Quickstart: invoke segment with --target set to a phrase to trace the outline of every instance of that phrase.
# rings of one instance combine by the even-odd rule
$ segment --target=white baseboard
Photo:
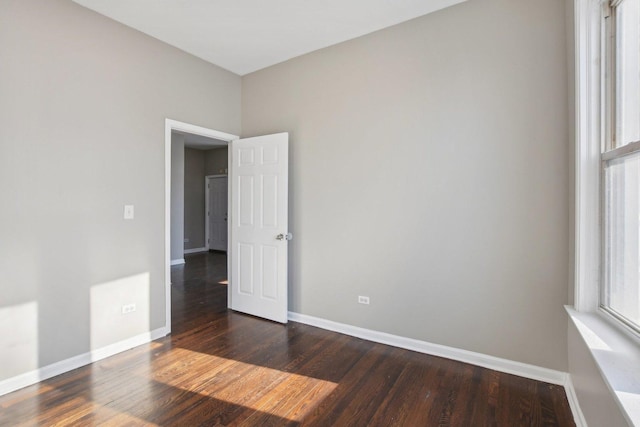
[[[571,378],[571,377],[568,373],[564,386],[567,398],[574,420],[576,427],[588,427],[582,411],[580,407],[578,399]]]
[[[72,357],[17,376],[0,381],[0,396],[39,382],[103,359],[132,348],[149,342],[167,335],[169,332],[166,327],[162,327],[95,350]]]
[[[446,358],[532,379],[564,386],[568,401],[577,427],[586,427],[587,425],[582,412],[569,374],[563,372],[460,349],[413,339],[353,326],[289,311],[288,316],[289,320],[356,337],[379,343]],[[4,380],[0,381],[0,396],[111,356],[165,336],[169,333],[168,328],[162,327],[98,349]]]
[[[202,248],[185,249],[184,252],[184,254],[188,254],[204,252],[208,251],[208,248],[204,247],[200,247]]]
[[[185,259],[183,258],[181,259],[179,259],[171,260],[170,265],[176,265],[185,264]]]
[[[375,342],[463,362],[527,378],[559,385],[565,385],[568,373],[523,363],[465,350],[375,331],[289,311],[288,316],[290,320],[364,339]]]

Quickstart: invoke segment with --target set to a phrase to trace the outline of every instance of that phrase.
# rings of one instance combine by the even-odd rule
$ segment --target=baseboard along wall
[[[185,249],[184,251],[184,254],[188,254],[199,253],[208,251],[208,248],[204,247],[202,247],[200,248]]]
[[[383,344],[458,361],[535,380],[563,386],[577,427],[586,427],[587,425],[582,412],[570,377],[568,373],[474,352],[367,329],[289,311],[287,319],[297,322]],[[62,361],[4,380],[0,382],[0,396],[103,359],[165,336],[169,333],[169,328],[163,327]]]
[[[587,427],[586,420],[580,406],[575,389],[573,383],[569,374],[567,374],[567,379],[564,385],[565,391],[569,405],[573,415],[576,427]]]
[[[470,351],[427,342],[377,331],[367,329],[294,312],[288,312],[289,320],[348,335],[383,344],[458,361],[486,368],[535,380],[563,386],[577,427],[587,427],[570,377],[568,373]]]
[[[9,393],[81,367],[106,358],[165,336],[170,332],[167,328],[163,327],[127,339],[101,348],[66,359],[20,375],[4,380],[0,381],[0,396]]]

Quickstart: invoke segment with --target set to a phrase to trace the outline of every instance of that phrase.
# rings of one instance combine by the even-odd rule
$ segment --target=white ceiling
[[[335,44],[460,3],[466,0],[74,0],[75,2],[239,75],[244,75],[306,53]]]

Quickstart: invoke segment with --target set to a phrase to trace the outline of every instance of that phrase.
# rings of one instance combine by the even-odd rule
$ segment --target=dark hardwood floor
[[[563,387],[526,379],[454,361],[382,345],[292,322],[285,326],[229,311],[226,307],[226,286],[219,284],[225,277],[225,254],[214,253],[188,256],[186,266],[173,267],[173,311],[172,335],[7,395],[0,397],[0,426],[30,425],[101,425],[222,426],[227,425],[260,426],[290,425],[341,426],[574,426]]]

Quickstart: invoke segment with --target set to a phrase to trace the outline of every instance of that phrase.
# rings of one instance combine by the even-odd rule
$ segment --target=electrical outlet
[[[134,219],[134,206],[132,205],[125,205],[124,208],[124,219]]]
[[[134,303],[130,304],[127,304],[122,306],[122,314],[127,314],[132,313],[136,311],[136,304]]]
[[[368,305],[370,304],[370,301],[368,296],[358,296],[358,303]]]

